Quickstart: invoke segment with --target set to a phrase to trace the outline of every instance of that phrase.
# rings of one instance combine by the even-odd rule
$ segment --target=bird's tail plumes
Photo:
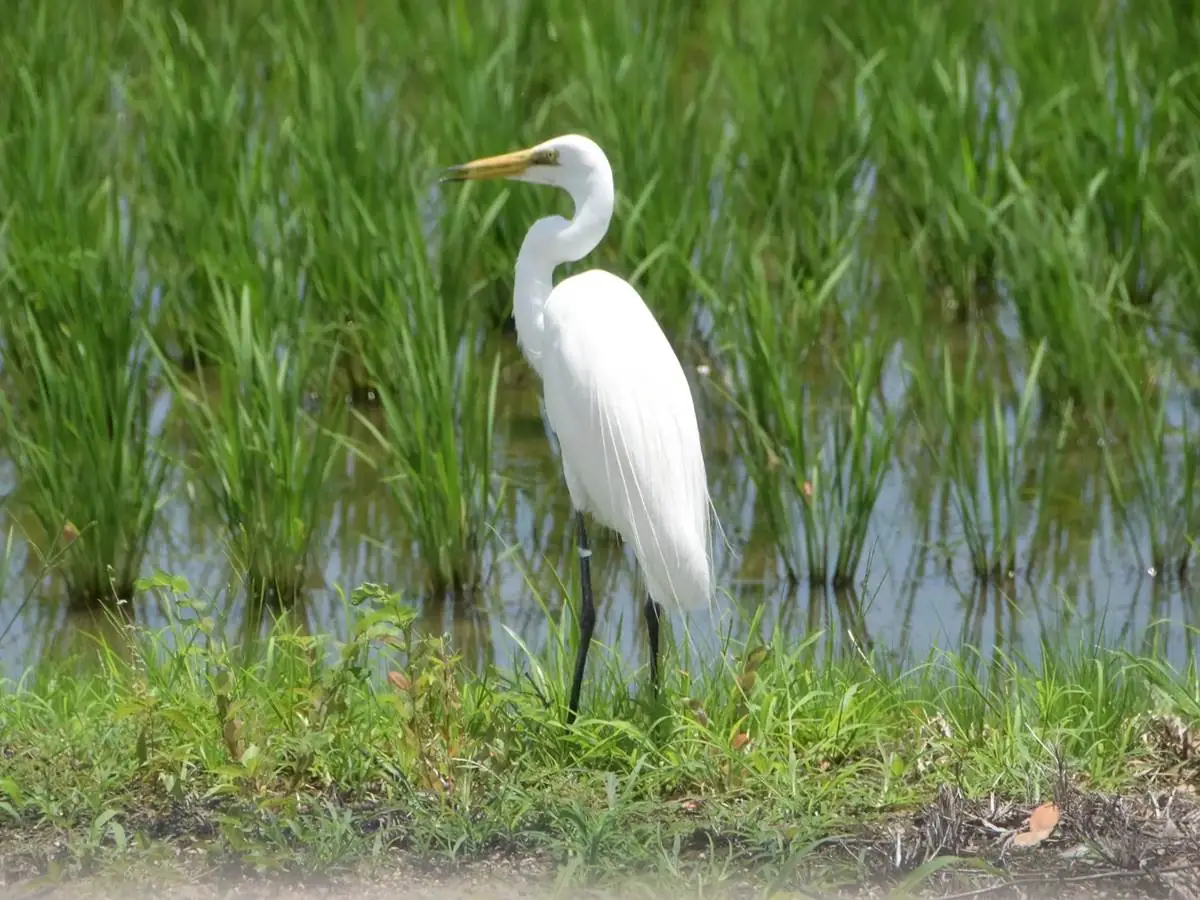
[[[635,548],[651,597],[665,604],[674,604],[683,610],[696,610],[712,606],[714,599],[714,573],[711,534],[711,507],[706,484],[700,483],[689,493],[695,502],[662,511],[647,524],[652,526],[635,538]]]

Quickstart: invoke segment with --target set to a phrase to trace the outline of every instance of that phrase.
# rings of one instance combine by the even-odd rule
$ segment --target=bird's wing
[[[543,383],[548,417],[559,441],[574,501],[631,542],[653,591],[664,592],[663,578],[679,582],[681,568],[688,570],[687,584],[675,585],[674,594],[708,591],[694,570],[703,565],[708,578],[708,497],[706,476],[690,387],[669,342],[635,290],[624,281],[600,270],[565,279],[553,292],[547,305]]]

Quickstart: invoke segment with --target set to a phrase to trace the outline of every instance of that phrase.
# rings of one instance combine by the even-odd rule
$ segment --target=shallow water
[[[1044,503],[1054,521],[1048,536],[1034,540],[1025,528],[1017,557],[1031,568],[984,586],[973,580],[939,472],[928,472],[928,452],[916,444],[897,447],[872,519],[867,554],[851,589],[835,592],[787,581],[785,565],[760,511],[760,499],[715,404],[706,402],[705,381],[724,377],[718,367],[706,375],[698,371],[699,354],[684,351],[688,372],[698,390],[713,499],[727,542],[717,547],[719,602],[716,616],[693,614],[685,623],[696,640],[711,644],[723,633],[744,634],[750,612],[765,606],[765,628],[777,623],[797,638],[824,629],[830,650],[865,648],[916,659],[936,648],[974,647],[1040,656],[1040,644],[1095,638],[1184,661],[1196,650],[1200,593],[1139,562],[1139,535],[1128,535],[1113,515],[1100,453],[1079,449],[1059,470],[1058,496]],[[328,488],[337,497],[299,613],[309,631],[346,635],[349,615],[340,595],[363,581],[387,583],[411,596],[426,631],[449,631],[472,665],[518,663],[522,652],[510,629],[535,652],[551,635],[537,597],[557,616],[565,586],[573,591],[576,562],[566,490],[539,413],[537,384],[514,349],[507,360],[496,468],[510,483],[483,589],[472,599],[421,598],[406,579],[413,566],[386,490],[366,467],[347,464]],[[0,527],[14,536],[0,607],[0,676],[14,676],[40,658],[84,647],[81,634],[104,626],[91,615],[70,613],[54,600],[55,583],[36,585],[20,523],[0,513]],[[198,490],[178,475],[144,570],[179,574],[229,614],[232,633],[239,633],[244,607],[222,542],[220,524],[206,508]],[[597,639],[612,645],[633,666],[646,661],[640,597],[630,555],[595,533],[594,589],[600,606]],[[1003,67],[993,82],[982,65],[971,74],[982,126],[989,96],[1000,107],[1001,146],[1011,141],[1016,76]],[[1010,302],[998,306],[993,339],[996,359],[1022,343]],[[850,205],[872,203],[878,173],[869,159],[856,171]],[[898,357],[886,368],[882,394],[897,404],[907,389]],[[157,604],[146,599],[133,614],[152,628],[167,621]],[[866,263],[846,285],[845,304],[864,301],[850,285],[873,284]],[[711,312],[698,305],[687,311],[698,334],[711,329]],[[710,181],[712,220],[719,218],[723,188],[719,171]],[[15,487],[11,466],[0,457],[0,497]],[[381,89],[368,95],[385,111],[391,94]],[[814,380],[838,378],[808,361]],[[114,79],[113,108],[121,115],[123,93]],[[1009,369],[994,376],[1019,384],[1023,373]],[[431,221],[439,212],[437,192],[428,197]],[[1171,410],[1172,419],[1188,400],[1180,395]]]
[[[688,366],[699,401],[714,502],[724,532],[715,552],[720,596],[715,609],[672,618],[675,636],[710,650],[725,636],[744,637],[751,614],[763,606],[763,628],[778,626],[798,640],[821,630],[824,652],[876,651],[893,658],[916,660],[937,649],[969,648],[1039,658],[1043,644],[1060,648],[1072,641],[1097,638],[1107,645],[1155,653],[1183,663],[1197,650],[1200,591],[1144,569],[1110,510],[1099,453],[1081,453],[1061,469],[1067,502],[1056,504],[1053,543],[1020,543],[1019,560],[1033,567],[984,585],[972,578],[952,515],[939,499],[936,473],[922,473],[922,447],[899,445],[876,507],[865,557],[852,588],[840,591],[789,582],[781,557],[756,508],[756,492],[705,387],[720,371],[702,375]],[[398,588],[418,609],[421,630],[449,634],[470,665],[522,666],[521,642],[536,653],[552,638],[537,597],[543,598],[552,617],[561,614],[564,586],[575,592],[576,559],[566,490],[541,417],[537,383],[513,347],[509,348],[495,469],[510,482],[482,590],[473,598],[422,598],[406,577],[413,567],[387,491],[369,468],[347,461],[329,488],[337,496],[297,618],[309,632],[346,636],[354,613],[343,599],[364,580]],[[222,541],[220,523],[209,514],[199,489],[177,475],[145,568],[182,576],[227,616],[228,633],[234,640],[253,632]],[[94,613],[69,612],[53,599],[56,585],[49,578],[38,591],[19,522],[13,524],[12,555],[0,610],[0,675],[14,677],[37,660],[86,648],[89,633],[118,633]],[[594,591],[600,608],[597,636],[633,667],[647,662],[640,590],[630,554],[595,528]],[[154,629],[168,622],[160,601],[145,597],[133,612],[139,622]],[[897,368],[885,374],[885,394],[903,394],[902,373]],[[2,487],[12,489],[11,466],[0,464]]]

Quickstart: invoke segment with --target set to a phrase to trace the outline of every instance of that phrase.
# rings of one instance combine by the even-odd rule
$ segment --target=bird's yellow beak
[[[493,179],[520,176],[533,164],[533,152],[530,148],[504,154],[477,159],[463,164],[450,167],[442,171],[440,181],[464,181]]]

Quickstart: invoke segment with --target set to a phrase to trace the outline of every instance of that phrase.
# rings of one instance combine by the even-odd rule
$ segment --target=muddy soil
[[[1089,793],[1064,786],[1054,800],[1055,827],[1039,839],[1029,837],[1032,806],[993,799],[969,800],[947,787],[930,806],[866,826],[859,835],[830,842],[798,861],[772,860],[746,847],[730,847],[732,866],[714,866],[699,847],[679,858],[681,874],[609,875],[594,872],[588,880],[569,876],[567,861],[520,854],[515,848],[457,865],[418,859],[400,849],[360,871],[325,877],[261,875],[225,856],[219,864],[197,846],[175,841],[129,852],[119,866],[109,858],[100,871],[85,873],[63,865],[63,840],[0,830],[0,897],[16,900],[170,900],[300,900],[383,900],[510,900],[560,897],[608,899],[673,897],[739,898],[800,897],[856,900],[900,895],[957,900],[973,898],[1162,898],[1166,900],[1200,900],[1200,805],[1193,790],[1181,789],[1124,797]]]

